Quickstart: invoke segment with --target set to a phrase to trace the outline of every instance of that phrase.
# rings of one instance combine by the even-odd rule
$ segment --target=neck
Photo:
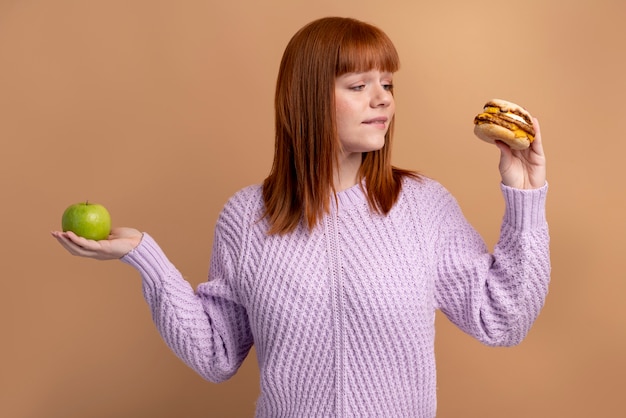
[[[334,186],[336,191],[340,191],[345,190],[357,184],[358,174],[362,161],[362,153],[352,153],[340,156],[337,169],[334,175]]]

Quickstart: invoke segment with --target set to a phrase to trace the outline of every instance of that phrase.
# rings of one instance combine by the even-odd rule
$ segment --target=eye
[[[384,89],[388,91],[393,91],[393,86],[394,88],[393,84],[389,83],[384,83],[383,86]]]
[[[365,85],[363,84],[359,84],[361,85],[358,85],[350,87],[351,90],[356,91],[362,91],[365,87]]]

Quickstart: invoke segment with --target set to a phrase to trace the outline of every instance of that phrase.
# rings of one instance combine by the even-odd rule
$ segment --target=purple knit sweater
[[[157,327],[169,347],[204,378],[216,383],[235,374],[254,343],[257,352],[261,390],[256,409],[256,417],[435,417],[436,409],[435,329],[435,312],[438,308],[459,328],[487,345],[508,346],[521,342],[542,308],[547,293],[550,271],[548,226],[545,217],[546,186],[536,190],[518,190],[501,186],[506,206],[500,238],[491,255],[477,232],[468,224],[454,198],[434,180],[405,180],[400,198],[387,217],[371,213],[360,185],[338,193],[338,203],[312,232],[303,227],[285,236],[267,236],[267,223],[261,219],[263,203],[260,185],[248,187],[235,194],[226,204],[217,222],[207,282],[200,284],[195,292],[147,233],[138,247],[122,259],[140,271],[145,295]]]

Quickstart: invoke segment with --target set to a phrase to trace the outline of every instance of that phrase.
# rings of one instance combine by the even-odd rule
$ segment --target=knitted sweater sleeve
[[[547,295],[550,276],[549,234],[545,214],[545,205],[547,186],[534,190],[518,190],[501,185],[505,203],[505,212],[498,241],[493,252],[489,253],[483,240],[464,218],[457,203],[450,197],[442,200],[439,238],[441,243],[437,265],[438,276],[435,287],[437,307],[455,324],[462,330],[485,344],[495,346],[510,346],[518,344],[524,339],[539,313]]]
[[[233,376],[247,355],[252,345],[252,336],[248,325],[246,313],[230,283],[234,257],[217,223],[208,282],[200,285],[197,294],[176,268],[167,258],[161,249],[151,236],[145,233],[140,245],[121,259],[135,268],[141,273],[144,297],[150,308],[153,320],[158,330],[168,347],[183,361],[205,379],[214,382],[221,382]],[[208,285],[215,290],[211,292],[200,290]]]

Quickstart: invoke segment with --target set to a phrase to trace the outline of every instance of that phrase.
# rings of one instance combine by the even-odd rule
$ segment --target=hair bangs
[[[339,46],[337,63],[336,76],[353,72],[365,72],[374,69],[385,72],[396,72],[400,67],[399,56],[395,47],[387,35],[379,29],[366,23],[360,22],[354,22],[355,26],[348,29]]]

